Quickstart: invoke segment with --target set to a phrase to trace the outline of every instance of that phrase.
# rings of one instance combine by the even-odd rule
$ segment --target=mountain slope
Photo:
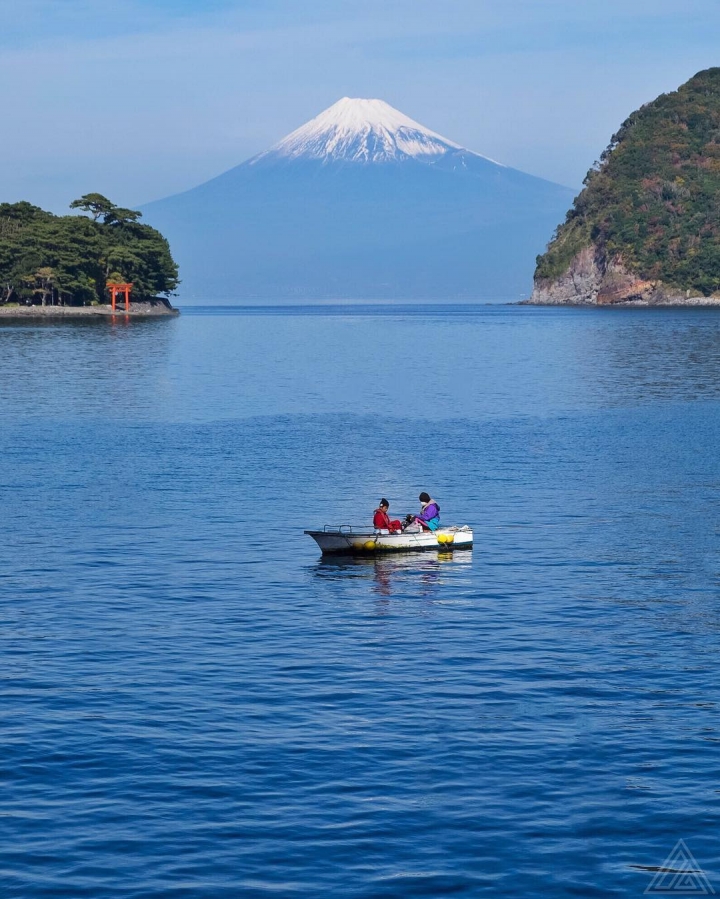
[[[588,174],[583,192],[579,195],[544,256],[538,257],[533,302],[613,304],[619,302],[672,303],[711,297],[720,291],[720,67],[699,73],[676,91],[662,96],[630,115],[603,154],[599,165]]]
[[[434,133],[381,101],[343,99],[265,152],[195,189],[144,207],[145,219],[163,229],[181,266],[183,300],[243,300],[517,298],[528,281],[534,256],[545,243],[556,219],[573,197],[570,190],[502,166]]]

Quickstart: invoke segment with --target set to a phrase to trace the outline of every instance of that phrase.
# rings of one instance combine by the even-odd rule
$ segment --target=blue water
[[[640,896],[681,837],[716,889],[720,889],[718,760],[720,683],[720,317],[715,310],[561,310],[502,307],[188,310],[179,320],[0,327],[0,613],[1,617],[0,894],[4,897],[173,897]],[[473,524],[477,543],[473,552],[350,562],[322,561],[303,527],[366,520],[383,494],[397,515],[415,509],[421,489],[440,500],[444,521]]]

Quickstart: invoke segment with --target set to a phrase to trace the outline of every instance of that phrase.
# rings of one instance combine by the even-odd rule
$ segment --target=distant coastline
[[[604,309],[615,308],[627,309],[632,308],[697,308],[720,307],[720,297],[692,297],[685,299],[675,297],[660,301],[656,301],[644,299],[639,299],[607,303],[599,302],[589,299],[538,299],[534,297],[520,301],[514,305],[525,306]]]

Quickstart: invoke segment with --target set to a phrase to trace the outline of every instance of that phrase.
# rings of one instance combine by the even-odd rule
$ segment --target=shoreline
[[[111,305],[85,306],[0,306],[0,319],[62,319],[71,318],[92,319],[126,317],[132,318],[173,317],[180,315],[179,310],[160,302],[155,303],[138,303],[132,304],[129,312],[125,312],[124,305],[113,312]]]
[[[545,307],[598,309],[629,308],[670,308],[674,309],[687,308],[697,308],[720,307],[720,298],[691,298],[687,300],[671,302],[652,302],[644,300],[614,302],[610,303],[580,302],[565,301],[559,302],[526,300],[520,301],[514,305]]]

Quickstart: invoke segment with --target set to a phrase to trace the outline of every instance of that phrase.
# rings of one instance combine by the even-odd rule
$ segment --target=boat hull
[[[467,549],[472,547],[473,539],[472,530],[466,526],[461,528],[451,527],[441,528],[436,531],[425,531],[418,533],[402,533],[394,534],[375,531],[349,528],[325,528],[321,530],[307,530],[304,532],[315,540],[323,554],[351,554],[370,555],[380,553],[393,553],[435,550],[436,551],[451,551],[455,549]]]

